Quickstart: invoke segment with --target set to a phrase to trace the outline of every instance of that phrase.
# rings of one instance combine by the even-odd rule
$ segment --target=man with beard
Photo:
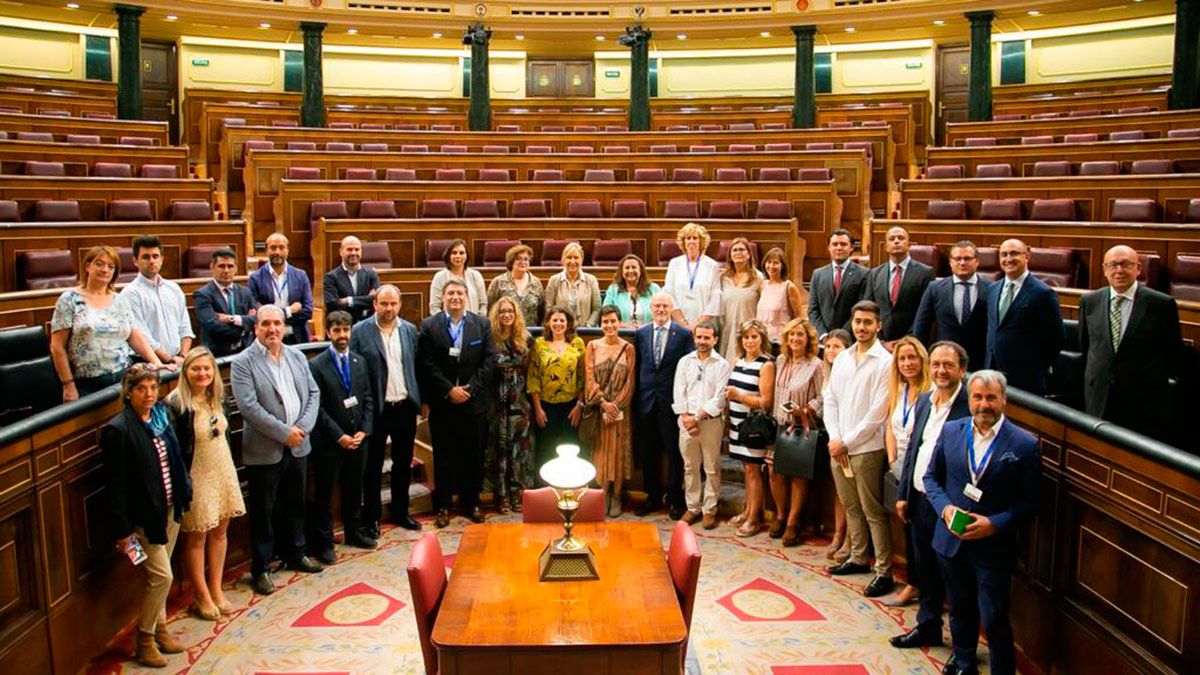
[[[269,264],[261,267],[249,276],[248,285],[257,307],[265,305],[275,305],[283,309],[285,316],[285,344],[301,344],[309,341],[308,321],[312,318],[313,305],[311,284],[306,273],[288,264],[289,242],[284,234],[277,232],[267,237],[266,244]]]
[[[890,351],[890,343],[910,333],[926,288],[933,279],[933,270],[928,266],[912,259],[909,254],[910,242],[906,228],[897,226],[889,229],[885,236],[888,261],[872,269],[869,274],[863,289],[863,299],[873,301],[881,310],[881,328],[879,337]]]
[[[323,282],[323,300],[326,313],[341,309],[350,314],[355,324],[369,316],[373,310],[373,297],[380,285],[380,279],[375,270],[361,265],[362,243],[357,237],[350,235],[342,239],[339,249],[341,264],[325,274]]]

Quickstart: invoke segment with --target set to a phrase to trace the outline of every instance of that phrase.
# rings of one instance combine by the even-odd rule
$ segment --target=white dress
[[[692,324],[702,315],[716,317],[720,315],[721,277],[719,262],[706,255],[702,255],[696,263],[690,263],[685,254],[674,258],[669,262],[663,289],[674,298],[675,307],[681,311],[686,322]]]

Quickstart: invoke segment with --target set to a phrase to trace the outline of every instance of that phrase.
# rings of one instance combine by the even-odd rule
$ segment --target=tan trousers
[[[723,436],[723,418],[712,418],[698,422],[699,434],[694,437],[681,427],[680,432],[680,447],[684,468],[684,487],[686,507],[690,512],[709,514],[717,513],[720,485],[720,453]],[[704,491],[703,504],[701,499],[702,487],[700,472],[702,464],[705,471],[707,487]]]
[[[882,478],[887,466],[885,449],[849,456],[854,478],[846,478],[839,462],[831,461],[831,468],[837,493],[846,511],[848,536],[851,544],[851,563],[866,564],[868,559],[869,542],[873,542],[876,554],[875,573],[881,576],[890,576],[892,564],[892,541],[888,518],[882,502]]]
[[[168,515],[167,530],[167,544],[150,544],[141,527],[136,530],[137,536],[148,558],[141,564],[146,574],[146,588],[139,613],[138,630],[144,633],[154,633],[157,625],[161,623],[165,625],[166,619],[165,607],[173,580],[171,557],[181,525]]]

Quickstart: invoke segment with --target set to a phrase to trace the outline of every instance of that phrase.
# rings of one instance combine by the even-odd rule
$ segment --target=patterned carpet
[[[887,638],[914,626],[915,608],[893,609],[860,595],[869,575],[833,578],[824,573],[826,541],[816,540],[786,550],[764,533],[747,540],[734,537],[732,527],[724,523],[713,531],[698,530],[703,558],[688,658],[688,674],[853,675],[896,673],[938,673],[949,654],[948,649],[898,650],[887,645]],[[125,658],[133,651],[131,634],[124,634],[86,670],[96,674],[144,672],[245,674],[249,675],[420,674],[423,668],[405,570],[415,533],[396,528],[386,531],[376,552],[339,547],[340,563],[315,576],[280,571],[274,577],[279,590],[269,598],[252,595],[246,568],[230,570],[227,594],[237,611],[214,624],[188,616],[185,607],[171,608],[170,629],[189,650],[171,657],[166,671],[142,668]],[[450,568],[465,519],[457,518],[439,536]],[[661,513],[656,518],[665,547],[672,523]],[[981,648],[981,660],[986,664],[986,648]]]

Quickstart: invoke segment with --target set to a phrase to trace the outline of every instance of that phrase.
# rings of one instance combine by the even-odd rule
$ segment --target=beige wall
[[[934,51],[932,47],[881,51],[839,52],[832,54],[832,93],[932,90],[934,86]]]
[[[84,57],[86,37],[77,33],[46,31],[0,26],[0,72],[28,76],[68,79],[85,79]],[[112,73],[116,74],[115,63]]]
[[[188,44],[182,44],[179,51],[180,82],[183,89],[192,88],[247,90],[278,92],[284,91],[284,72],[282,51],[275,49],[266,49]],[[193,65],[195,60],[207,61],[207,65]]]
[[[1026,50],[1026,82],[1031,84],[1050,82],[1062,82],[1170,73],[1172,68],[1174,41],[1174,24],[1160,24],[1078,35],[1065,35],[1024,39]],[[1000,43],[993,43],[993,85],[1000,85]]]
[[[603,58],[597,57],[594,62],[595,66],[594,85],[596,98],[628,98],[630,94],[631,62],[629,58]],[[609,71],[616,71],[619,75],[615,78],[609,78],[604,74]]]
[[[492,54],[489,58],[489,84],[492,97],[503,99],[523,99],[526,95],[526,58],[522,56],[503,57]]]
[[[332,94],[456,97],[462,96],[461,61],[459,57],[427,56],[411,56],[332,53],[326,52],[323,57],[325,93]]]
[[[658,78],[658,95],[663,98],[682,97],[706,97],[732,95],[763,96],[792,94],[794,89],[794,57],[789,54],[775,55],[727,56],[711,58],[674,58],[667,52],[659,52],[660,64]]]

